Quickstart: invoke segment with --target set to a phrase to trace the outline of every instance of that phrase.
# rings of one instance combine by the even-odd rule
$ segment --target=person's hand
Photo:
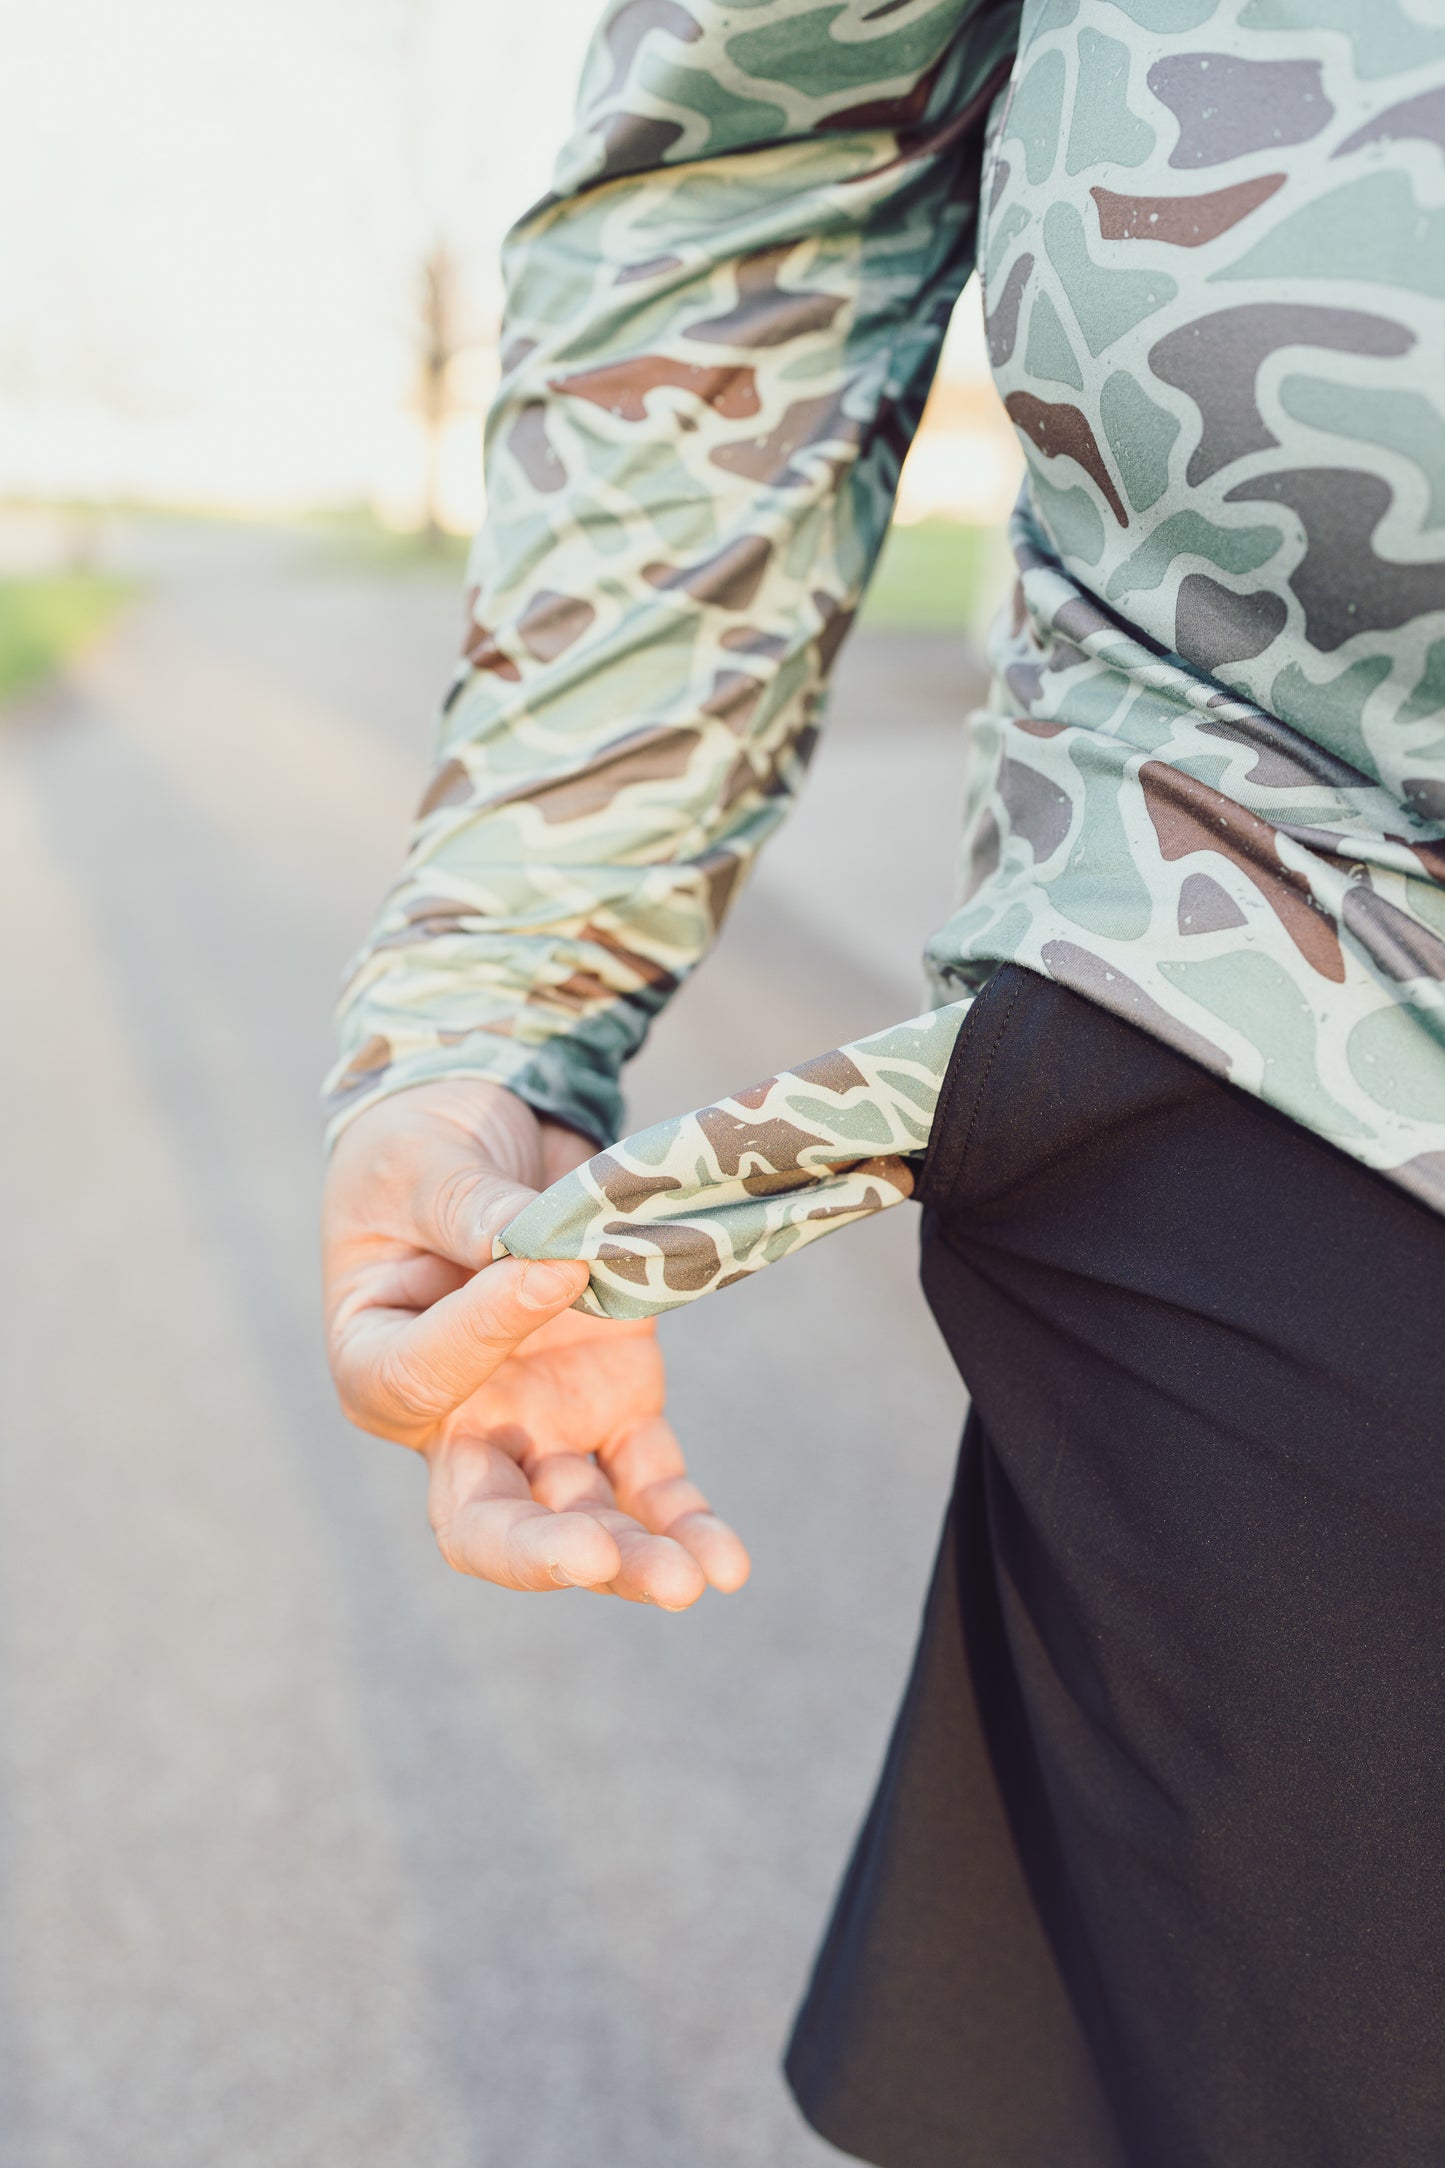
[[[330,1366],[343,1408],[354,1424],[419,1450],[429,1462],[431,1521],[445,1560],[459,1571],[520,1590],[583,1586],[678,1610],[695,1602],[707,1584],[732,1591],[748,1577],[748,1553],[689,1480],[679,1442],[664,1416],[664,1372],[653,1321],[600,1320],[570,1309],[588,1280],[587,1266],[492,1258],[492,1239],[537,1191],[591,1155],[594,1147],[561,1124],[538,1119],[516,1095],[486,1080],[458,1080],[407,1089],[369,1108],[341,1134],[328,1171],[323,1208],[324,1289]]]

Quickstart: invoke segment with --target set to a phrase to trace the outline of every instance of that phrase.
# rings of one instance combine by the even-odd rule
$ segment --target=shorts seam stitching
[[[981,1116],[987,1085],[997,1058],[1010,1018],[1027,980],[1021,977],[1015,985],[995,1031],[977,1085],[967,1128],[961,1142],[955,1166],[955,1180],[963,1174]]]

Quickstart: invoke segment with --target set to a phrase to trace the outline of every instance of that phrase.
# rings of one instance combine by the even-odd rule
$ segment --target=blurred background
[[[526,1601],[449,1577],[430,1543],[418,1467],[340,1421],[323,1371],[314,1272],[318,1086],[337,976],[396,866],[460,627],[462,537],[481,517],[480,420],[495,372],[500,235],[545,186],[598,0],[255,0],[243,11],[208,0],[6,0],[0,108],[0,948],[0,1189],[7,1240],[0,1336],[0,2168],[580,2168],[797,2168],[838,2158],[801,2126],[776,2061],[904,1679],[961,1416],[961,1394],[914,1285],[915,1215],[896,1211],[665,1324],[677,1422],[703,1481],[755,1550],[748,1591],[677,1619],[578,1596]],[[998,528],[1018,478],[1013,440],[985,379],[973,296],[966,297],[800,812],[632,1074],[632,1118],[648,1121],[913,1011],[922,940],[948,907],[965,713],[979,688],[978,635],[1002,583]],[[801,1571],[786,1571],[776,1526],[801,1501],[814,1535]]]

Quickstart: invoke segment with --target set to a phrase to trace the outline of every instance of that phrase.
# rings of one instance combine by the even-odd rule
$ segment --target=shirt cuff
[[[358,1114],[384,1099],[418,1085],[467,1078],[498,1082],[524,1100],[540,1116],[553,1118],[604,1146],[618,1134],[622,1118],[622,1100],[617,1071],[583,1038],[562,1033],[532,1045],[490,1030],[478,1030],[443,1041],[435,1035],[416,1034],[410,1041],[377,1033],[335,1065],[323,1088],[327,1151]]]
[[[595,1315],[626,1319],[659,1314],[745,1278],[825,1234],[912,1196],[946,1071],[969,1001],[964,1000],[927,1013],[632,1136],[554,1183],[510,1222],[493,1245],[496,1255],[587,1262],[592,1276],[576,1307]]]

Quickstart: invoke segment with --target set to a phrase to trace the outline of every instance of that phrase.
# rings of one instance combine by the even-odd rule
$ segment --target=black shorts
[[[1441,2168],[1445,2146],[1445,1219],[1299,1127],[1074,993],[1010,965],[974,1004],[954,1059],[924,1173],[923,1284],[973,1398],[960,1465],[906,1702],[788,2053],[787,2073],[806,2117],[834,2144],[884,2168]]]

